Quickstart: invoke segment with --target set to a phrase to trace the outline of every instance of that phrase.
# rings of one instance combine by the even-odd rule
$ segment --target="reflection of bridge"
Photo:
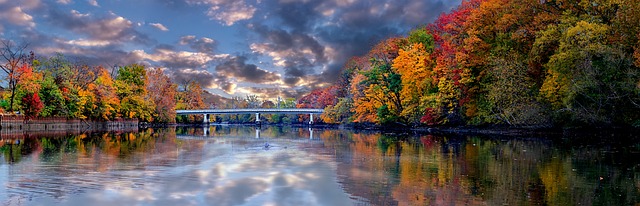
[[[238,136],[225,135],[219,136],[210,136],[210,128],[208,127],[204,127],[203,130],[203,135],[177,135],[178,138],[183,139],[199,139],[204,140],[212,138],[237,138]],[[255,139],[261,139],[261,129],[257,128],[255,130]],[[314,136],[313,135],[314,131],[313,128],[308,128],[309,134],[309,140],[314,140]]]
[[[299,108],[277,109],[251,108],[253,109],[214,109],[192,110],[176,110],[176,115],[183,115],[204,114],[204,123],[209,123],[209,115],[214,114],[251,114],[255,113],[256,117],[256,123],[259,124],[261,120],[260,119],[260,113],[283,114],[310,114],[310,119],[309,124],[313,124],[313,114],[320,114],[325,111],[322,109],[313,109]]]

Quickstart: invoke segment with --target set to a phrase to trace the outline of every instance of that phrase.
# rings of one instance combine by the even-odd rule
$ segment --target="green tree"
[[[61,90],[59,88],[55,83],[53,76],[47,75],[44,79],[41,84],[40,96],[43,100],[44,107],[40,113],[41,117],[59,116],[63,116],[67,117],[70,113],[63,95]]]
[[[147,77],[144,65],[134,64],[126,66],[122,67],[118,69],[115,85],[117,89],[117,95],[120,100],[120,112],[124,118],[137,118],[141,121],[153,121],[152,116],[155,106],[152,101],[144,101],[147,94],[146,83],[147,85]]]

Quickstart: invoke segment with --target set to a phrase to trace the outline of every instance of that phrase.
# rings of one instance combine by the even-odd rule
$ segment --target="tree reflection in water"
[[[527,138],[503,138],[460,136],[381,134],[376,132],[286,127],[268,127],[213,126],[206,128],[182,128],[152,129],[135,132],[85,133],[0,139],[0,151],[3,156],[0,166],[0,198],[6,204],[48,204],[83,205],[90,201],[98,205],[131,204],[207,205],[213,202],[219,205],[256,204],[333,205],[358,204],[385,205],[632,205],[640,202],[640,146],[634,137],[616,137],[627,141],[614,141],[607,137]],[[269,150],[264,149],[265,142],[269,144]]]
[[[317,132],[327,147],[334,148],[336,161],[338,162],[338,174],[347,193],[366,199],[375,205],[560,205],[632,205],[640,202],[639,144],[610,143],[606,140],[576,145],[578,141],[572,142],[556,141],[552,138],[503,138],[422,135],[417,137],[402,135],[393,135],[364,132],[326,130],[321,133]]]

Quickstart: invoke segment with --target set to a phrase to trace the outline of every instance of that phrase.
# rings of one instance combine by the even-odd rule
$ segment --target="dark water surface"
[[[521,138],[497,138],[493,137],[384,134],[349,130],[272,127],[212,126],[208,128],[183,128],[149,129],[136,132],[107,132],[75,134],[27,135],[0,139],[0,202],[4,205],[241,205],[635,205],[640,203],[640,144],[635,137],[609,137]]]

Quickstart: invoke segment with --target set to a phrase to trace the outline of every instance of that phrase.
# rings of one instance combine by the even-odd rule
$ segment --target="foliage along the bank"
[[[313,99],[315,106],[301,100],[302,107],[326,108],[322,119],[328,123],[366,122],[379,124],[396,123],[416,125],[472,125],[501,124],[527,126],[617,125],[640,126],[640,4],[632,0],[584,0],[566,1],[512,0],[468,0],[449,13],[441,15],[434,23],[414,30],[406,37],[389,38],[378,43],[364,57],[355,57],[345,65],[341,77],[334,86],[315,91],[302,99]],[[330,104],[325,104],[326,96],[330,96]]]
[[[202,95],[203,91],[201,87],[192,81],[181,89],[159,68],[147,68],[143,65],[135,64],[119,67],[109,68],[79,64],[74,64],[61,55],[40,59],[36,59],[32,52],[29,57],[21,53],[23,48],[17,47],[8,42],[4,42],[3,53],[8,57],[2,67],[10,86],[3,90],[0,105],[5,112],[16,112],[31,117],[61,117],[109,121],[119,118],[135,118],[145,122],[176,122],[176,109],[200,109],[208,107],[203,103]]]

